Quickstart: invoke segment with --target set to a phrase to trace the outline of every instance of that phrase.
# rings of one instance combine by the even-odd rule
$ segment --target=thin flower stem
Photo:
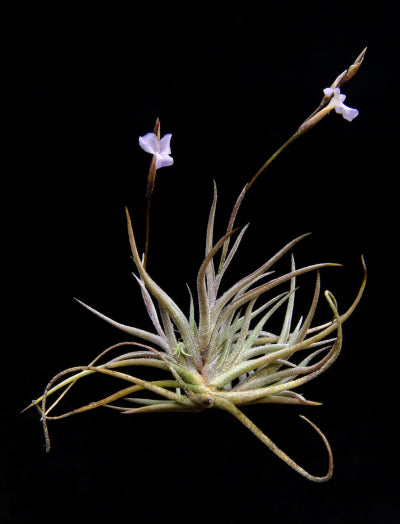
[[[147,196],[146,218],[146,230],[145,245],[145,249],[143,259],[143,266],[145,270],[146,268],[147,259],[148,253],[149,241],[150,219],[150,213],[151,199],[152,193],[149,193]]]
[[[263,172],[279,155],[281,153],[293,142],[303,133],[298,131],[290,138],[267,160],[260,168],[255,174],[248,184],[244,187],[235,204],[231,214],[228,226],[227,233],[232,231],[235,219],[240,206],[247,192],[257,179]],[[229,237],[225,243],[223,248],[219,265],[218,274],[221,273],[227,255],[229,243]]]
[[[146,268],[147,259],[148,253],[149,241],[150,219],[150,212],[151,198],[154,190],[156,174],[156,158],[157,157],[153,156],[150,166],[147,184],[147,191],[146,195],[147,199],[146,214],[146,229],[145,246],[145,250],[143,260],[143,267]],[[160,124],[159,118],[157,118],[153,133],[157,136],[158,142],[160,139]]]
[[[149,242],[150,220],[150,214],[151,200],[154,189],[156,174],[156,158],[157,157],[153,156],[149,171],[146,196],[147,201],[146,208],[146,222],[145,245],[145,249],[143,259],[143,267],[146,268],[146,262],[147,264]]]
[[[265,169],[271,164],[274,159],[278,157],[281,152],[282,152],[293,142],[302,134],[297,132],[293,135],[293,136],[286,141],[272,156],[266,161],[256,173],[251,180],[244,189],[245,193],[247,193],[250,188]]]

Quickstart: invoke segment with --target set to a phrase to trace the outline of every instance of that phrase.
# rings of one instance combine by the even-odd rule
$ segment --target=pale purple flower
[[[326,109],[334,109],[337,113],[342,115],[346,120],[351,121],[359,114],[359,110],[351,108],[347,106],[343,103],[346,98],[346,95],[340,93],[340,88],[325,88],[324,91],[325,96],[332,97],[329,103],[326,107]]]
[[[142,149],[156,157],[156,169],[163,167],[172,165],[174,163],[173,158],[169,155],[171,154],[170,141],[173,134],[166,134],[159,140],[156,134],[151,132],[143,136],[139,137],[139,144]]]

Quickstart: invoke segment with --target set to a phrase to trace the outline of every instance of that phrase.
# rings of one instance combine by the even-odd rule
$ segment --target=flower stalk
[[[143,264],[146,268],[149,244],[150,218],[150,212],[151,200],[155,185],[156,175],[157,169],[174,164],[170,152],[171,154],[170,146],[171,134],[165,135],[161,140],[160,129],[160,120],[157,118],[153,133],[149,133],[139,138],[139,144],[142,149],[152,154],[152,160],[150,166],[148,175],[146,196],[147,200],[146,211],[146,223],[145,248],[143,258]]]
[[[232,230],[238,210],[243,200],[245,195],[259,177],[272,162],[290,145],[298,138],[303,135],[318,123],[334,109],[346,119],[350,121],[358,115],[358,111],[346,107],[343,103],[345,96],[340,94],[340,87],[350,80],[358,71],[364,59],[367,49],[365,47],[353,63],[344,71],[339,75],[336,78],[329,88],[324,88],[324,96],[318,106],[304,122],[300,125],[295,133],[276,151],[267,160],[259,169],[250,181],[245,185],[236,202],[231,214],[228,226],[228,231]],[[219,267],[219,271],[221,271],[229,244],[229,240],[227,240],[222,251],[221,259]],[[347,118],[348,109],[350,109],[351,118]],[[347,109],[341,110],[343,106]]]

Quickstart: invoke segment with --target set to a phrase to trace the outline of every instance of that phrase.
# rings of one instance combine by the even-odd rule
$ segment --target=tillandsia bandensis
[[[89,364],[65,369],[50,380],[42,396],[30,403],[39,409],[44,430],[47,452],[50,448],[48,422],[103,406],[111,407],[125,414],[175,411],[200,411],[212,407],[228,411],[248,428],[270,449],[292,468],[308,479],[319,482],[327,480],[332,476],[333,460],[329,443],[319,428],[302,416],[319,434],[328,452],[329,464],[327,474],[317,477],[303,469],[278,447],[240,410],[240,406],[274,403],[313,406],[320,403],[310,401],[294,390],[326,371],[338,357],[342,344],[342,325],[358,304],[366,283],[366,268],[363,260],[364,278],[355,300],[345,313],[340,314],[336,300],[328,290],[324,293],[333,317],[321,325],[312,326],[320,294],[320,269],[338,264],[322,263],[297,268],[292,254],[290,272],[277,277],[272,270],[275,263],[291,251],[294,246],[307,235],[300,236],[287,244],[264,264],[234,284],[223,293],[219,292],[222,280],[239,246],[247,228],[233,229],[237,214],[247,192],[266,167],[291,143],[310,129],[333,109],[351,122],[359,112],[345,105],[341,88],[358,70],[364,58],[365,49],[351,66],[335,79],[332,85],[324,90],[324,96],[318,108],[301,124],[296,132],[259,170],[241,192],[232,210],[225,235],[215,242],[213,236],[218,191],[214,182],[214,196],[208,220],[205,243],[205,256],[197,275],[196,294],[189,292],[190,306],[187,316],[176,303],[152,278],[146,269],[148,256],[150,204],[154,189],[157,169],[171,165],[170,135],[160,136],[160,125],[158,119],[154,131],[139,138],[140,147],[152,155],[147,187],[146,240],[143,256],[139,253],[128,211],[126,211],[130,246],[137,272],[136,278],[148,314],[154,327],[154,333],[119,323],[79,301],[87,309],[114,326],[139,340],[119,343],[106,349]],[[94,374],[113,376],[125,383],[123,388],[110,395],[68,412],[54,415],[53,411],[70,389],[84,378]],[[316,271],[314,295],[307,313],[293,326],[294,307],[297,276]],[[157,368],[170,375],[160,380],[146,380],[128,372],[137,366]],[[283,321],[278,333],[269,332],[269,320],[279,310],[283,311]],[[110,359],[110,351],[126,347],[125,352]],[[259,303],[267,293],[267,302]],[[286,282],[289,289],[281,290]],[[56,399],[49,405],[50,396]]]

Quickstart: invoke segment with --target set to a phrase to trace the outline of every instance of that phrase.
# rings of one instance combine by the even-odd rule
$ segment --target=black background
[[[1,17],[1,141],[4,157],[1,174],[2,254],[2,415],[1,522],[134,522],[144,519],[148,522],[272,522],[399,522],[396,455],[397,375],[398,213],[396,148],[398,135],[396,17],[392,7],[370,2],[306,2],[182,3],[178,4],[71,2],[3,2]],[[322,91],[368,45],[368,52],[362,69],[345,89],[348,104],[361,112],[351,125],[333,113],[276,160],[249,192],[238,216],[238,225],[252,222],[226,282],[250,272],[293,237],[312,230],[313,235],[295,247],[297,265],[326,261],[341,262],[343,268],[325,270],[321,284],[335,293],[343,312],[355,296],[362,279],[360,256],[364,253],[370,277],[363,301],[345,327],[342,356],[327,373],[303,389],[308,398],[324,402],[321,408],[258,406],[245,410],[259,426],[292,457],[316,474],[324,474],[327,457],[319,440],[297,415],[306,414],[326,432],[334,452],[335,472],[329,484],[312,484],[284,465],[241,425],[225,413],[122,416],[112,411],[99,410],[50,424],[53,450],[46,456],[37,412],[18,413],[31,399],[39,396],[48,380],[61,369],[88,362],[107,345],[129,338],[83,310],[73,299],[74,295],[123,323],[150,328],[132,272],[123,208],[129,206],[140,246],[144,242],[146,180],[150,157],[137,146],[138,136],[152,130],[156,117],[160,117],[162,134],[171,132],[175,166],[158,171],[152,209],[148,271],[185,309],[188,302],[185,283],[192,285],[203,254],[206,222],[215,178],[219,193],[216,237],[222,236],[231,207],[241,188],[319,103]],[[329,315],[329,308],[321,302],[321,316]]]

